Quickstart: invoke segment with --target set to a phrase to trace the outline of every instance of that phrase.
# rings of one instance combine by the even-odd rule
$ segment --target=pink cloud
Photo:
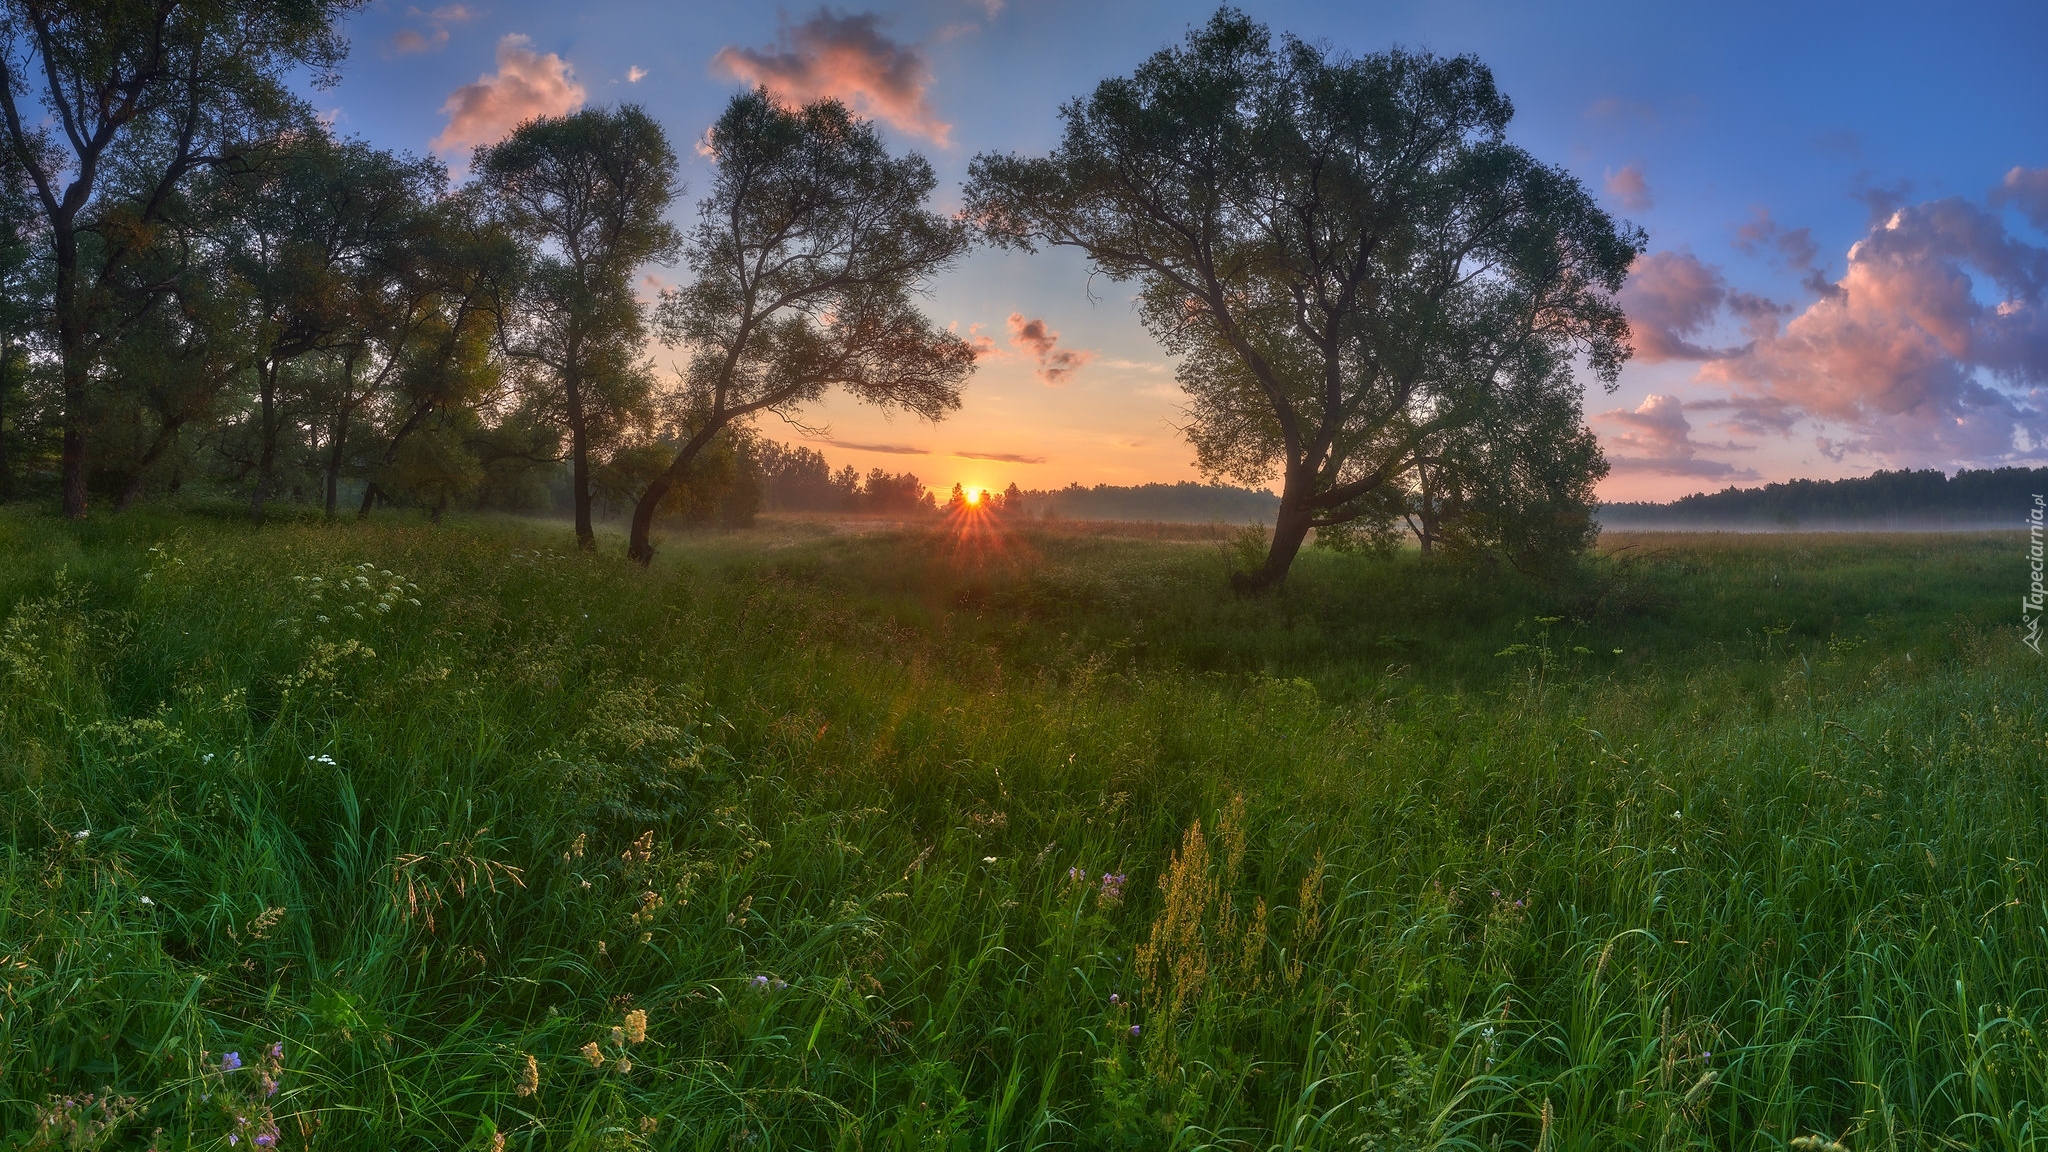
[[[1690,341],[1712,324],[1730,295],[1723,273],[1689,253],[1665,251],[1640,255],[1635,261],[1619,298],[1630,323],[1630,338],[1637,360],[1648,363],[1682,360],[1707,360],[1722,354]]]
[[[734,78],[769,89],[778,99],[797,104],[829,97],[843,100],[859,112],[882,120],[903,131],[927,138],[943,148],[948,142],[951,125],[939,119],[926,98],[932,78],[928,64],[917,48],[895,42],[880,31],[881,17],[874,13],[837,14],[825,8],[798,24],[782,23],[774,49],[725,46],[714,56],[713,63]]]
[[[391,39],[391,51],[400,55],[437,51],[446,46],[450,38],[448,25],[466,22],[474,17],[474,12],[460,3],[423,11],[416,7],[408,9],[407,18],[425,21],[429,27],[425,33],[410,27],[400,29]]]
[[[526,120],[568,114],[583,106],[587,93],[574,79],[567,61],[555,53],[541,54],[530,48],[530,38],[513,33],[500,39],[496,53],[497,71],[455,90],[442,107],[450,122],[430,144],[434,152],[446,154],[497,142]]]
[[[1989,202],[1993,208],[2003,208],[2009,204],[2016,207],[2037,228],[2048,232],[2048,168],[2028,169],[2014,166],[1990,193]]]
[[[1646,211],[1654,207],[1654,201],[1640,165],[1632,163],[1615,172],[1608,173],[1605,179],[1606,192],[1617,197],[1624,207],[1632,211]]]
[[[1637,473],[1708,478],[1753,479],[1758,475],[1754,470],[1699,456],[1700,449],[1744,450],[1746,446],[1734,444],[1703,444],[1693,439],[1691,423],[1684,414],[1686,405],[1676,397],[1652,393],[1635,410],[1615,409],[1601,414],[1599,419],[1620,429],[1602,442],[1621,451],[1608,453],[1609,464],[1616,473]]]
[[[1731,386],[1730,397],[1689,407],[1730,410],[1735,427],[1789,432],[1802,417],[1824,427],[1816,446],[1833,460],[1855,452],[1895,466],[2005,462],[2048,442],[2048,417],[2035,403],[2048,387],[2048,251],[2010,235],[1999,215],[1955,196],[1886,210],[1847,254],[1847,273],[1780,327],[1777,305],[1725,289],[1719,272],[1691,257],[1661,254],[1663,279],[1646,276],[1638,295],[1642,316],[1630,304],[1630,322],[1653,336],[1650,359],[1699,359],[1701,380]],[[1736,348],[1703,348],[1683,338],[1708,327],[1723,312],[1745,322],[1752,340]],[[1774,244],[1788,263],[1806,255],[1806,237],[1758,222],[1738,244]],[[2023,205],[2029,182],[2013,177],[2006,200]]]
[[[1013,312],[1007,321],[1012,346],[1034,358],[1038,363],[1037,374],[1041,382],[1050,385],[1066,384],[1076,372],[1095,358],[1093,350],[1061,349],[1057,347],[1059,335],[1041,318],[1027,320],[1021,313]]]

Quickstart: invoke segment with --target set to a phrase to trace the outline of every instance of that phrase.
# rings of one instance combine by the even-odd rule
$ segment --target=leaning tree
[[[688,354],[681,395],[683,442],[636,503],[628,555],[644,564],[652,560],[650,532],[657,509],[723,429],[765,411],[789,418],[837,385],[858,400],[937,419],[958,406],[961,381],[973,370],[974,354],[967,342],[930,324],[912,300],[931,277],[966,251],[970,238],[966,225],[925,207],[936,180],[928,162],[918,155],[891,156],[874,128],[833,99],[784,108],[759,89],[735,96],[706,139],[717,172],[685,251],[693,282],[665,297],[661,314],[663,336]]]
[[[1575,178],[1505,141],[1512,107],[1479,61],[1395,50],[1352,60],[1290,37],[1279,43],[1243,14],[1226,8],[1175,46],[1063,108],[1063,143],[1045,158],[981,155],[971,163],[967,215],[996,243],[1029,251],[1041,243],[1079,248],[1111,280],[1138,282],[1143,322],[1180,361],[1179,378],[1190,399],[1188,432],[1204,471],[1256,483],[1279,475],[1283,492],[1264,565],[1235,579],[1254,590],[1279,584],[1311,529],[1334,536],[1392,522],[1412,506],[1422,474],[1459,492],[1486,492],[1487,508],[1535,505],[1568,521],[1600,457],[1530,442],[1533,428],[1585,441],[1574,364],[1580,357],[1610,389],[1628,352],[1625,320],[1614,298],[1643,240],[1602,211]],[[1519,476],[1539,483],[1546,495],[1499,491]],[[1466,518],[1468,538],[1504,518]],[[1511,461],[1507,475],[1460,475]],[[1566,531],[1541,537],[1552,542],[1586,538]]]

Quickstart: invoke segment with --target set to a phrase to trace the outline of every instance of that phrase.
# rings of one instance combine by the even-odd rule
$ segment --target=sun
[[[986,488],[967,488],[964,493],[966,501],[969,505],[979,505],[985,496]]]

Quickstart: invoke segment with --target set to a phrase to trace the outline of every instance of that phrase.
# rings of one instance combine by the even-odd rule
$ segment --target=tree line
[[[1511,105],[1478,60],[1394,51],[1353,58],[1270,32],[1231,8],[1061,112],[1065,136],[1047,157],[976,156],[958,215],[933,210],[934,170],[830,98],[792,107],[761,89],[736,93],[702,141],[713,172],[691,224],[677,225],[678,161],[662,125],[630,103],[532,120],[474,154],[459,185],[439,162],[336,136],[287,81],[333,82],[345,54],[337,23],[362,0],[263,0],[221,7],[182,0],[1,0],[0,114],[0,497],[24,479],[44,485],[72,518],[200,481],[241,492],[255,521],[281,497],[369,516],[379,506],[521,506],[560,488],[584,548],[607,512],[627,520],[632,558],[650,560],[655,518],[715,505],[720,489],[777,473],[750,430],[765,413],[795,421],[829,391],[935,421],[958,408],[975,352],[922,313],[918,298],[975,244],[1076,247],[1106,276],[1138,285],[1145,325],[1179,361],[1196,461],[1211,479],[1280,486],[1270,553],[1242,586],[1277,584],[1309,533],[1336,547],[1380,547],[1410,531],[1427,547],[1534,558],[1581,549],[1592,535],[1591,487],[1606,470],[1579,408],[1579,367],[1611,384],[1628,351],[1615,294],[1643,238],[1606,215],[1572,176],[1507,142]],[[899,476],[807,479],[874,505],[910,502]],[[647,296],[638,277],[649,265],[681,268],[681,286]]]
[[[2048,495],[2048,468],[2001,467],[1996,469],[1960,470],[1953,477],[1935,469],[1880,471],[1866,477],[1831,480],[1796,480],[1744,489],[1731,486],[1716,493],[1696,493],[1668,503],[1633,502],[1605,504],[1600,510],[1601,521],[1612,526],[1689,524],[1707,526],[1783,526],[1826,523],[1918,525],[2003,523],[2022,527],[2037,495]]]

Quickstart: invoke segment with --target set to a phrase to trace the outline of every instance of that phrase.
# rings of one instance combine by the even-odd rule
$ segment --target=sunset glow
[[[1737,10],[1701,10],[1636,21],[1484,0],[1477,9],[1429,4],[1378,9],[1319,2],[1289,10],[1291,31],[1360,51],[1395,43],[1442,54],[1476,53],[1515,84],[1513,139],[1568,167],[1613,214],[1645,229],[1649,245],[1624,293],[1637,351],[1613,395],[1589,386],[1584,416],[1615,467],[1599,491],[1607,499],[1650,499],[1793,478],[1862,475],[1878,468],[2023,465],[2048,461],[2048,419],[2027,391],[2048,380],[2048,286],[2010,270],[2048,258],[2048,141],[2039,118],[1999,112],[2048,105],[2048,74],[2024,55],[2046,30],[2039,10],[2003,4],[1858,22],[1856,68],[1870,74],[1911,74],[1938,57],[1975,60],[1937,85],[1860,85],[1807,68],[1807,44],[1836,42],[1843,30],[1820,8],[1784,10],[1771,37],[1754,36]],[[632,98],[668,125],[708,125],[738,85],[760,83],[788,99],[838,96],[933,163],[949,211],[973,154],[1041,149],[1060,102],[1133,64],[1211,8],[1161,0],[1119,6],[966,4],[957,12],[889,4],[811,10],[750,5],[592,22],[577,8],[515,0],[485,9],[370,6],[348,24],[358,49],[340,86],[316,98],[343,129],[390,148],[432,149],[456,165],[527,117]],[[1142,327],[1128,286],[1104,282],[1072,251],[1023,254],[982,248],[931,286],[929,314],[974,346],[979,363],[958,410],[938,424],[907,421],[834,392],[805,417],[834,465],[913,473],[943,496],[972,467],[983,490],[1198,480],[1173,358]],[[701,149],[678,148],[689,189],[672,215],[684,223],[711,170]],[[686,268],[648,268],[648,294],[688,279]],[[651,43],[679,45],[665,62],[647,58]],[[767,436],[798,438],[770,420]]]

